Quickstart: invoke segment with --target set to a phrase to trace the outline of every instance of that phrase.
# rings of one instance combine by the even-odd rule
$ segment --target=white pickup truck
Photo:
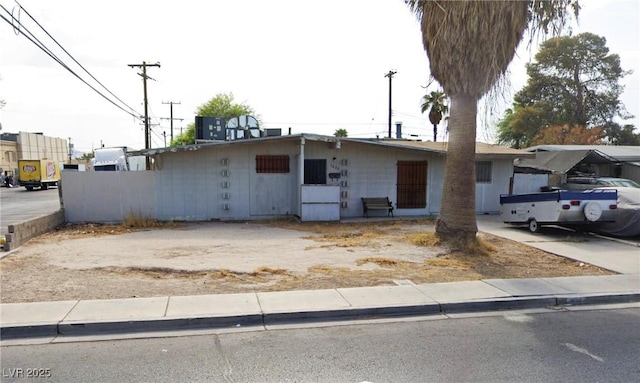
[[[559,225],[575,227],[579,229],[584,225],[588,225],[597,222],[613,222],[613,212],[617,207],[617,190],[604,190],[595,189],[582,191],[555,190],[546,192],[500,196],[501,214],[504,223],[528,225],[530,231],[535,233],[540,231],[541,225]]]

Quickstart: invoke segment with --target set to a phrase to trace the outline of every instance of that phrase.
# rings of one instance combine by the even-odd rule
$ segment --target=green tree
[[[196,116],[210,116],[221,117],[227,119],[244,115],[255,115],[255,111],[249,105],[241,103],[235,103],[233,93],[221,93],[218,94],[206,103],[199,106],[196,111]],[[185,130],[171,141],[171,146],[195,144],[195,123],[192,122],[188,124]]]
[[[421,111],[423,114],[429,109],[429,120],[433,126],[433,141],[436,142],[437,140],[437,127],[440,122],[445,114],[448,113],[448,107],[446,103],[446,97],[445,93],[438,91],[433,91],[422,97]]]
[[[86,152],[88,153],[84,153],[80,158],[82,160],[89,160],[94,158],[95,156],[94,152]]]
[[[640,133],[634,133],[635,128],[634,125],[627,124],[621,127],[618,123],[611,123],[604,126],[604,131],[606,138],[606,142],[611,145],[627,145],[631,146],[640,145]]]
[[[542,120],[544,112],[540,108],[533,106],[524,106],[514,105],[514,109],[506,109],[505,116],[502,120],[498,122],[498,135],[497,140],[499,144],[510,146],[517,149],[524,148],[530,146],[533,139],[539,131],[539,127],[546,125]]]
[[[584,33],[574,36],[563,36],[550,39],[542,43],[533,63],[527,64],[528,83],[514,96],[514,103],[523,106],[535,106],[546,112],[541,123],[537,128],[541,128],[547,125],[578,125],[587,127],[602,126],[612,121],[614,117],[630,118],[619,98],[623,90],[620,80],[632,71],[623,71],[620,65],[620,57],[616,54],[610,54],[606,44],[606,39],[591,33]]]
[[[348,136],[348,133],[346,129],[342,128],[335,130],[334,135],[335,137],[339,137],[344,138]]]
[[[404,0],[420,20],[423,44],[429,60],[431,74],[450,98],[449,140],[446,161],[441,206],[435,231],[442,240],[463,243],[475,243],[477,230],[475,196],[475,152],[477,105],[479,99],[493,88],[506,71],[528,27],[533,37],[538,31],[548,32],[551,27],[554,32],[566,22],[568,10],[572,6],[576,15],[579,8],[576,0],[483,1],[448,1]]]

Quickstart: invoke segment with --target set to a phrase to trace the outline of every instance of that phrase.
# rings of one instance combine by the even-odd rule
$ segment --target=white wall
[[[139,172],[61,172],[62,197],[65,210],[65,218],[67,222],[122,222],[131,214],[147,218],[155,218],[154,189],[154,172],[141,171]]]
[[[388,197],[395,207],[394,216],[410,216],[431,215],[439,212],[444,168],[444,157],[433,153],[412,151],[413,150],[386,148],[372,145],[349,142],[342,143],[341,148],[337,149],[329,144],[316,142],[311,143],[307,142],[305,153],[305,159],[327,159],[327,172],[341,172],[346,171],[346,175],[336,181],[326,180],[330,184],[341,185],[341,193],[346,192],[346,197],[341,198],[341,203],[346,203],[346,207],[341,208],[341,217],[363,217],[362,197]],[[397,209],[397,161],[422,161],[427,160],[427,203],[424,209]],[[347,187],[342,186],[343,181],[347,181]]]
[[[275,142],[225,145],[198,150],[166,153],[155,157],[156,170],[136,172],[64,172],[62,180],[64,203],[68,222],[116,222],[124,220],[129,213],[161,220],[184,220],[188,221],[246,219],[300,215],[300,191],[299,169],[300,143],[296,140],[284,140]],[[444,173],[444,156],[433,153],[391,148],[344,141],[339,149],[329,143],[305,140],[304,159],[327,159],[327,173],[342,173],[339,180],[331,180],[327,175],[327,184],[340,187],[340,218],[363,217],[361,197],[389,197],[395,207],[394,216],[415,216],[436,215],[440,211]],[[427,201],[425,209],[397,209],[397,161],[420,161],[427,160]],[[509,178],[512,173],[511,160],[494,160],[492,184],[477,184],[476,195],[478,213],[499,211],[499,194],[508,192]],[[281,174],[256,174],[255,167],[255,155],[290,155],[290,172]]]
[[[284,142],[268,147],[260,145],[233,145],[187,152],[168,153],[158,156],[159,169],[155,171],[156,175],[156,201],[159,219],[170,220],[249,219],[259,217],[290,215],[298,213],[297,165],[296,158],[299,148],[290,142]],[[279,174],[258,174],[255,170],[255,155],[290,155],[290,172]]]
[[[492,179],[491,183],[476,183],[476,211],[479,213],[499,213],[500,211],[499,194],[507,194],[509,191],[509,180],[513,173],[513,159],[504,159],[500,160],[494,159],[492,162]]]

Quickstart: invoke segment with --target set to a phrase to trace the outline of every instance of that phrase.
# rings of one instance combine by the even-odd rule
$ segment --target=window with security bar
[[[427,184],[427,161],[398,161],[397,166],[397,208],[426,208]]]
[[[288,155],[256,155],[256,173],[290,173],[290,163]]]
[[[492,161],[476,161],[476,183],[492,183]]]

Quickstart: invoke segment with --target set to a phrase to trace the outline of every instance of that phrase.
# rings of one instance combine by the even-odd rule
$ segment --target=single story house
[[[177,147],[144,150],[133,154],[143,154],[153,158],[154,170],[138,172],[64,172],[61,193],[67,222],[120,222],[130,214],[161,220],[199,221],[212,220],[248,220],[275,217],[298,216],[304,221],[327,221],[363,216],[362,197],[388,197],[393,204],[395,216],[437,216],[441,204],[447,143],[424,142],[395,139],[362,139],[304,134],[222,141]],[[478,214],[499,212],[499,194],[509,192],[514,159],[534,155],[522,151],[478,142],[476,149],[476,206]]]

